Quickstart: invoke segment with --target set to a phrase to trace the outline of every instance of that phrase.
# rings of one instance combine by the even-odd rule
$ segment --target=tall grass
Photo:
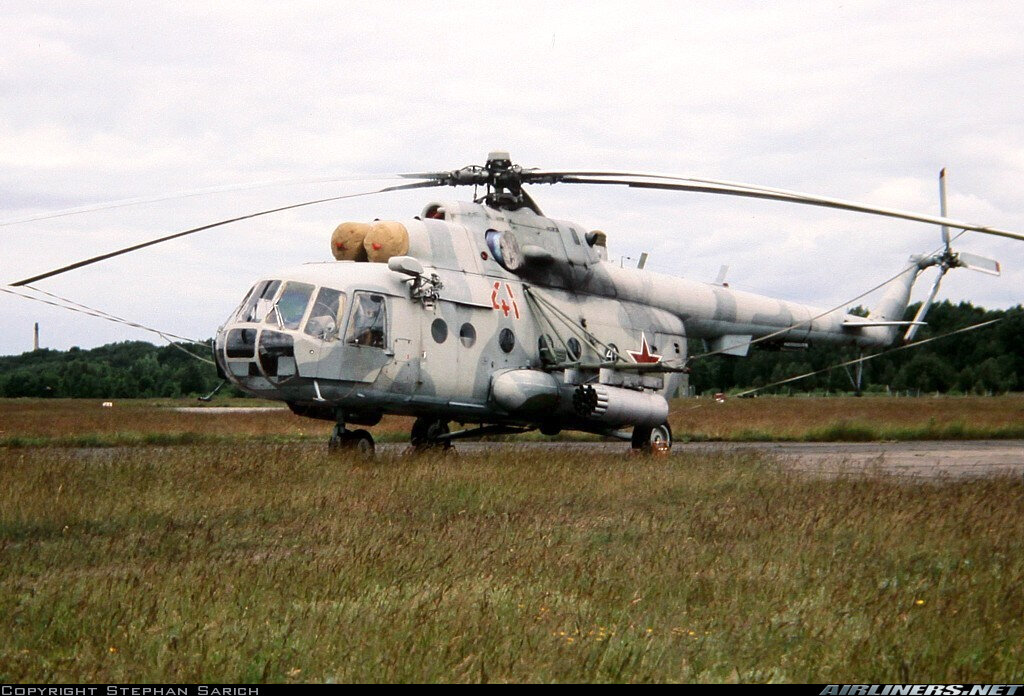
[[[747,456],[677,456],[655,459],[513,450],[477,456],[381,458],[368,464],[289,444],[206,443],[202,446],[81,450],[41,448],[0,450],[0,681],[600,681],[1019,682],[1024,676],[1024,552],[1024,485],[1016,479],[921,483],[869,476],[825,480],[800,476]]]

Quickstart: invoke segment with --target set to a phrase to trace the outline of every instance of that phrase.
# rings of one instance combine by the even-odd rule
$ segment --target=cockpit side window
[[[267,323],[278,323],[281,328],[293,330],[298,329],[304,315],[314,288],[314,286],[309,284],[296,282],[286,282],[279,298],[265,319]]]
[[[324,287],[318,292],[304,330],[306,334],[324,340],[337,340],[345,307],[345,295],[340,291]]]
[[[386,348],[387,342],[386,332],[387,328],[386,305],[385,296],[366,292],[358,292],[354,295],[352,317],[349,324],[346,341],[351,344],[381,348]]]
[[[243,322],[257,322],[262,320],[270,309],[270,302],[280,286],[280,281],[262,281],[255,286],[238,316],[236,321]]]

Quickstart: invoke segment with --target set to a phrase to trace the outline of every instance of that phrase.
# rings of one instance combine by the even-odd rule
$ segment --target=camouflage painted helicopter
[[[295,414],[336,422],[329,445],[372,452],[375,444],[369,431],[348,426],[373,426],[387,413],[416,417],[410,438],[414,447],[450,446],[453,440],[490,434],[575,430],[620,437],[639,450],[672,446],[668,400],[687,385],[687,339],[703,338],[712,352],[744,356],[753,345],[800,348],[819,341],[873,349],[912,338],[948,269],[962,266],[998,275],[999,263],[950,249],[950,227],[1024,240],[1021,234],[956,221],[940,216],[919,215],[747,184],[646,174],[523,170],[505,152],[494,152],[483,167],[401,175],[418,181],[374,191],[465,185],[485,188],[486,194],[474,202],[429,202],[418,217],[400,222],[341,223],[331,237],[334,261],[311,263],[268,274],[256,283],[217,333],[213,351],[220,375],[251,394],[285,402]],[[886,285],[882,299],[866,318],[730,289],[724,282],[706,283],[679,278],[609,262],[605,234],[544,216],[523,185],[557,183],[596,184],[723,194],[837,208],[942,225],[943,250],[915,257]],[[903,321],[914,282],[924,268],[940,268],[929,298],[913,321]],[[21,285],[118,254],[244,218],[234,218],[130,247],[15,283]],[[451,421],[474,426],[452,433]]]

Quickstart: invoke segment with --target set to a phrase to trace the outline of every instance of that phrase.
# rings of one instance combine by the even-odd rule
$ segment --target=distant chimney
[[[37,321],[34,326],[34,346],[33,350],[38,352],[39,348],[39,325]]]

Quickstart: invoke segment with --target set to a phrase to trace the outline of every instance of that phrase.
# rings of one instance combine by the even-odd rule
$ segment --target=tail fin
[[[884,327],[888,337],[887,342],[892,343],[896,338],[909,324],[911,329],[922,320],[917,317],[911,322],[904,321],[903,317],[909,304],[913,286],[921,271],[937,263],[936,257],[912,256],[908,265],[900,274],[886,285],[884,294],[876,307],[871,310],[863,324],[867,326]]]
[[[930,264],[926,258],[914,255],[902,273],[887,284],[884,294],[878,304],[869,312],[868,319],[878,321],[898,321],[902,319],[910,300],[911,291],[920,272]]]

